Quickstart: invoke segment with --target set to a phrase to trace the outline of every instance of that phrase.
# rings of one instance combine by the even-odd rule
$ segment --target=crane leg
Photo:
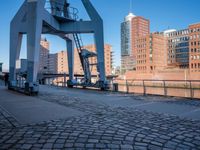
[[[73,83],[74,71],[74,45],[72,40],[68,39],[66,40],[67,46],[68,59],[68,63],[69,75],[69,80],[67,81],[68,83],[67,82],[68,87],[73,87]]]

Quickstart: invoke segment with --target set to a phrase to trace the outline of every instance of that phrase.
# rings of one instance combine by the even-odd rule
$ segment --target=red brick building
[[[196,24],[194,24],[189,26],[189,34],[190,38],[189,43],[189,53],[190,57],[189,58],[190,68],[190,72],[193,73],[200,73],[200,23]]]
[[[105,65],[105,69],[106,75],[110,75],[112,74],[112,70],[113,66],[112,68],[113,59],[112,50],[112,46],[108,44],[105,44],[104,47],[104,55]],[[84,73],[83,72],[83,71],[80,61],[77,51],[76,49],[75,51],[75,56],[74,61],[75,69],[75,73],[80,74]],[[96,52],[96,48],[94,44],[92,45],[90,45],[84,46],[84,48],[92,52]],[[97,75],[97,69],[96,65],[91,65],[91,72],[93,75]],[[97,62],[97,57],[91,57],[93,58],[89,58],[90,65],[91,64],[96,64]]]
[[[40,61],[39,66],[39,70],[38,68],[39,73],[44,73],[48,72],[48,63],[49,49],[49,43],[46,38],[42,39],[41,38],[40,45],[40,50],[39,63]]]
[[[132,54],[133,58],[136,58],[136,53],[137,49],[136,51],[137,39],[140,37],[142,37],[146,35],[150,34],[150,21],[142,17],[138,16],[137,16],[133,18],[132,21],[132,27],[131,25],[132,29],[131,28],[132,36],[131,38],[132,42]]]
[[[158,33],[155,33],[141,37],[137,39],[136,50],[136,71],[139,73],[150,73],[156,70],[161,70],[165,67],[167,66],[167,38],[163,35]]]

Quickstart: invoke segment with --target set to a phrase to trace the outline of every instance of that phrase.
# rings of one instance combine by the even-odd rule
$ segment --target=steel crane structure
[[[58,36],[65,40],[67,49],[68,57],[69,79],[67,83],[69,87],[73,87],[75,85],[80,85],[86,87],[95,87],[103,89],[107,89],[107,83],[105,73],[104,50],[103,20],[102,19],[90,1],[91,0],[81,0],[89,16],[90,20],[85,21],[81,20],[78,20],[77,13],[78,13],[77,9],[71,7],[67,0],[25,0],[11,22],[10,27],[10,68],[9,89],[18,89],[17,79],[16,74],[16,60],[19,60],[21,46],[23,35],[26,34],[27,36],[27,73],[25,81],[24,92],[31,93],[38,93],[39,87],[37,82],[37,78],[39,62],[39,57],[41,34],[50,34]],[[76,45],[84,72],[84,79],[82,83],[77,83],[74,79],[74,45]],[[90,33],[94,34],[94,42],[96,46],[96,53],[91,52],[83,48],[79,36],[82,33]],[[95,83],[91,83],[91,76],[89,58],[92,57],[97,57],[97,69],[99,73],[99,80]]]

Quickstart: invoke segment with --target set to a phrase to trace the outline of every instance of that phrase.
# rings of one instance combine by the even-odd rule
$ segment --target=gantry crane
[[[81,0],[90,18],[88,21],[78,20],[77,13],[77,9],[70,7],[70,3],[66,0],[25,0],[17,13],[11,22],[10,29],[10,80],[9,89],[19,89],[17,82],[16,73],[16,60],[18,60],[20,55],[21,44],[23,35],[26,34],[27,36],[27,75],[24,88],[24,92],[29,93],[38,93],[39,87],[37,82],[37,78],[39,62],[39,57],[41,34],[50,34],[58,36],[65,40],[67,45],[68,61],[69,75],[68,86],[72,87],[76,85],[80,85],[86,87],[95,87],[103,89],[107,89],[108,85],[107,84],[105,73],[104,50],[104,46],[103,21],[100,16],[91,3],[90,0]],[[79,55],[79,56],[84,73],[84,79],[82,83],[77,83],[74,79],[74,44],[75,42]],[[81,44],[79,36],[82,33],[90,33],[94,34],[95,43],[96,49],[96,53],[85,50]],[[92,83],[91,80],[90,64],[89,59],[91,57],[97,57],[97,66],[99,74],[99,79],[96,83]]]

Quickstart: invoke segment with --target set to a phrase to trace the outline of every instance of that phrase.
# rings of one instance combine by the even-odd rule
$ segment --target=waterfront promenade
[[[180,98],[155,96],[130,95],[117,93],[97,91],[77,89],[72,89],[44,86],[40,86],[40,92],[38,96],[34,97],[26,96],[12,91],[8,91],[5,87],[0,86],[0,149],[70,149],[125,149],[123,150],[134,149],[142,150],[149,149],[156,150],[158,149],[171,150],[175,149],[180,150],[195,150],[200,149],[200,101]]]

